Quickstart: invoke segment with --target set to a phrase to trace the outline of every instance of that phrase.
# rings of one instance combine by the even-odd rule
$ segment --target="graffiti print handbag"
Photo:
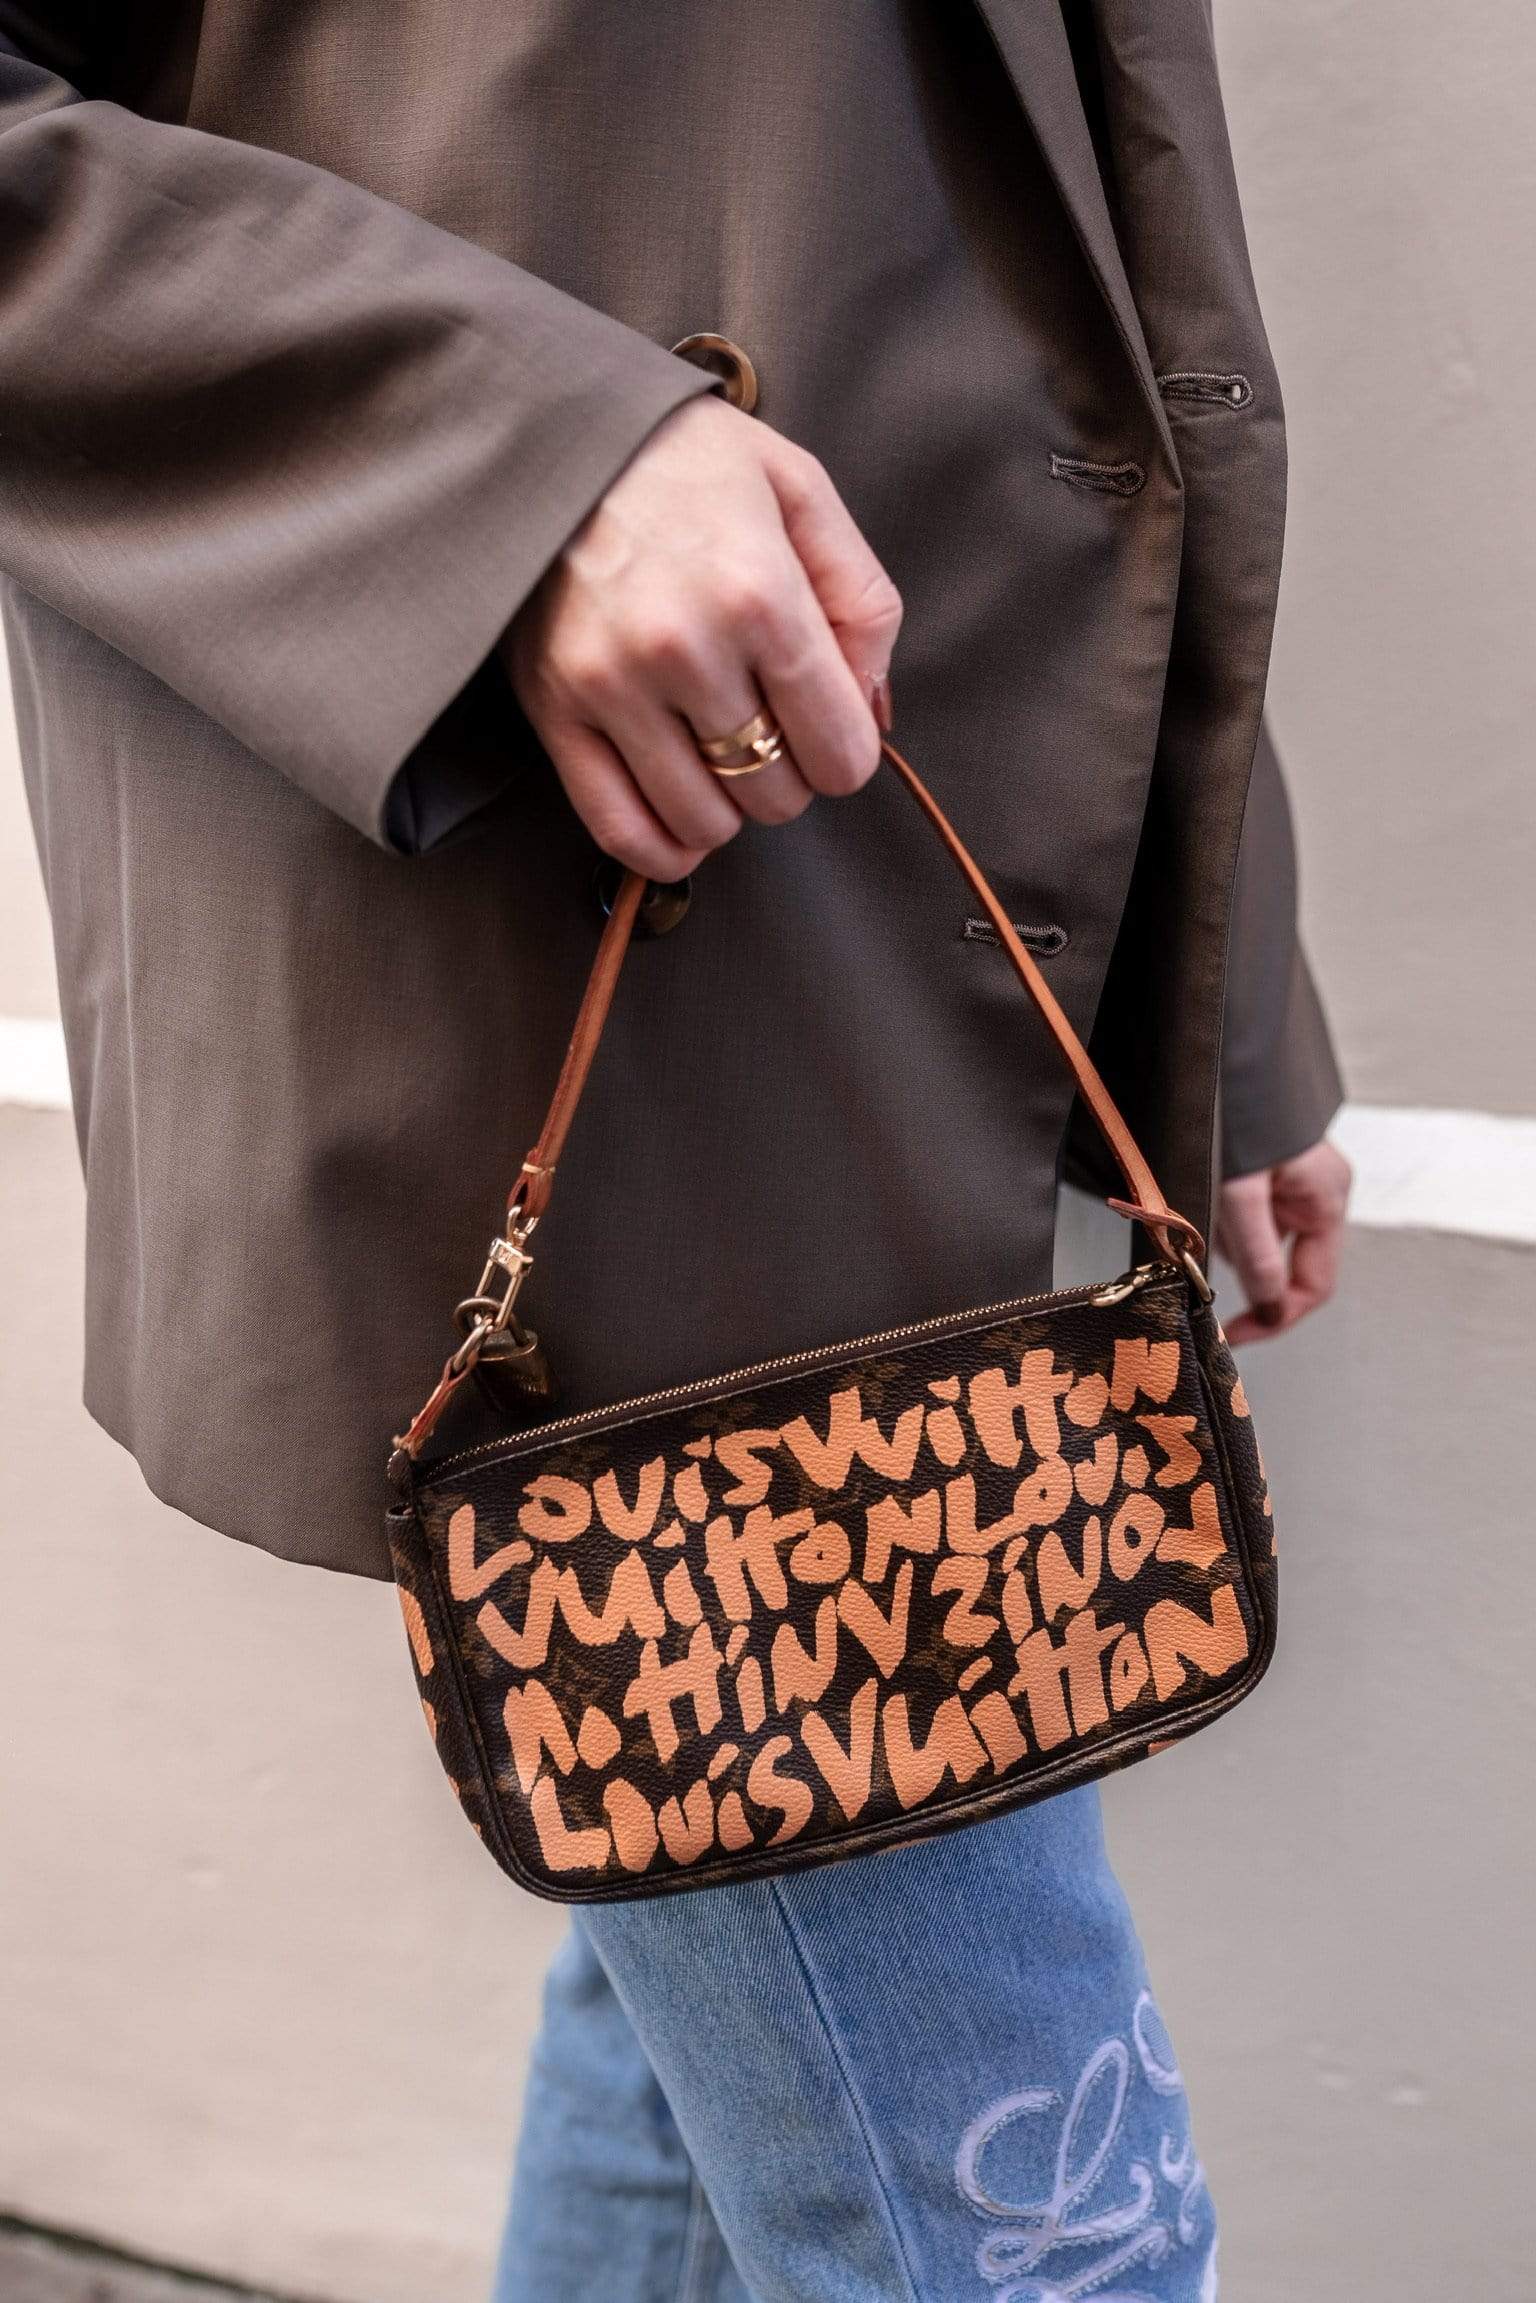
[[[475,1294],[458,1308],[463,1340],[391,1457],[390,1551],[424,1709],[440,1756],[469,1819],[505,1871],[533,1892],[572,1903],[704,1886],[881,1848],[995,1813],[1102,1775],[1200,1727],[1239,1701],[1267,1667],[1275,1637],[1275,1562],[1269,1504],[1244,1394],[1213,1310],[1196,1230],[1169,1208],[1090,1060],[988,883],[913,770],[888,744],[885,755],[943,837],[1045,1021],[1128,1187],[1110,1206],[1143,1226],[1154,1260],[1105,1285],[1020,1298],[789,1356],[584,1413],[529,1423],[547,1392],[537,1343],[513,1308],[562,1145],[595,1052],[645,885],[629,875],[608,920],[546,1124],[520,1175]],[[469,1381],[501,1411],[502,1437],[445,1448],[445,1410]]]

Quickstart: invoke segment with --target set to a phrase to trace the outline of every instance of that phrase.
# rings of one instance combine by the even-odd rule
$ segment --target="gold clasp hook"
[[[510,1331],[521,1341],[524,1333],[514,1317],[517,1298],[533,1262],[526,1246],[537,1219],[509,1226],[510,1236],[493,1238],[480,1279],[473,1293],[455,1308],[454,1319],[465,1339],[449,1362],[455,1374],[466,1372],[479,1356],[486,1342],[493,1336]],[[502,1282],[499,1292],[495,1292],[499,1275]]]

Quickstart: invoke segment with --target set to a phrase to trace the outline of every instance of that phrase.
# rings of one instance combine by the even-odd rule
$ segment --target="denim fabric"
[[[1137,1937],[1103,1847],[1097,1795],[1091,1789],[909,1848],[771,1881],[583,1912],[549,1974],[543,2030],[535,2052],[494,2303],[1133,2303],[1214,2303],[1215,2217],[1193,2147],[1179,2066],[1149,1991]]]

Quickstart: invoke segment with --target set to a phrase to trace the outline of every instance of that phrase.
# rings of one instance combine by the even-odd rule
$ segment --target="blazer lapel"
[[[1100,290],[1108,306],[1170,460],[1177,464],[1174,444],[1105,195],[1058,0],[975,0],[1033,131]]]

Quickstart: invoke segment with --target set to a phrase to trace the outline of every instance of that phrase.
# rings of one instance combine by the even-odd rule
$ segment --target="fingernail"
[[[874,715],[882,734],[889,734],[893,724],[892,691],[889,675],[884,675],[875,682],[873,692],[873,705]]]

